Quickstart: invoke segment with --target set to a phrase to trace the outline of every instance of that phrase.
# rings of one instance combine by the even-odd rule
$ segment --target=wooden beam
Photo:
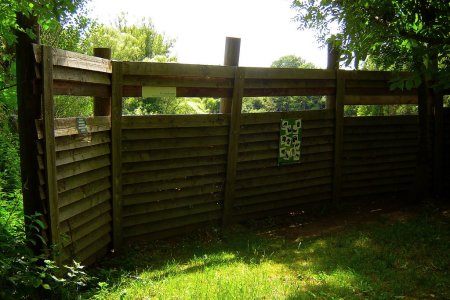
[[[339,62],[340,52],[338,47],[337,47],[330,41],[328,44],[327,69],[336,72],[339,68]],[[326,98],[326,108],[329,109],[335,109],[336,94],[332,95],[328,95]]]
[[[242,102],[245,77],[245,70],[237,67],[235,79],[235,84],[233,92],[229,137],[227,166],[226,175],[223,211],[223,225],[228,226],[232,222],[234,202],[235,192],[236,173],[237,169],[239,137],[240,133],[241,119]]]
[[[344,108],[345,86],[345,82],[346,80],[344,71],[337,70],[337,87],[336,91],[335,112],[335,129],[334,152],[334,165],[333,184],[333,188],[332,199],[334,204],[338,204],[340,200],[341,196],[342,186],[342,171],[343,149],[344,116]]]
[[[20,144],[20,160],[24,215],[29,216],[39,213],[43,214],[43,207],[42,202],[38,201],[40,197],[38,175],[39,167],[38,167],[36,143],[37,137],[35,126],[33,126],[34,120],[41,118],[41,95],[34,92],[34,85],[36,82],[35,62],[33,54],[32,42],[39,42],[39,35],[36,31],[36,37],[33,41],[26,32],[17,30],[15,33],[17,37],[16,52],[16,74],[17,90],[18,112],[19,138]],[[37,28],[37,18],[29,18],[21,14],[17,14],[17,23],[20,28],[29,29]],[[30,245],[36,253],[41,251],[44,246],[39,240],[37,245]],[[35,233],[27,230],[26,234],[31,239],[35,239]],[[30,218],[25,218],[25,224],[30,225]]]
[[[112,195],[113,217],[113,244],[116,251],[120,250],[122,243],[123,236],[122,231],[122,145],[121,141],[122,137],[122,84],[123,74],[122,63],[113,61],[112,64],[112,95],[111,118],[112,162]]]
[[[239,66],[240,43],[242,41],[238,38],[227,37],[226,39],[224,59],[224,66]],[[232,102],[232,98],[227,97],[221,99],[220,106],[220,113],[231,113]]]
[[[60,250],[61,246],[59,223],[59,207],[56,166],[56,156],[54,116],[53,83],[53,57],[52,48],[48,46],[42,46],[42,80],[43,106],[44,139],[45,145],[45,168],[48,206],[48,214],[50,229],[54,261],[59,265],[61,264]]]
[[[110,116],[111,114],[111,98],[109,97],[94,97],[94,116]],[[111,48],[94,48],[94,56],[106,59],[111,60],[112,54]]]

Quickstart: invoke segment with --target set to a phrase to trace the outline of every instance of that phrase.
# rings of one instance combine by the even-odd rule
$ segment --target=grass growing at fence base
[[[354,299],[369,298],[373,299],[450,298],[450,220],[441,213],[425,213],[406,220],[393,221],[381,218],[370,224],[362,224],[333,233],[324,234],[314,237],[303,237],[301,229],[292,229],[287,236],[279,232],[269,233],[265,230],[235,230],[221,237],[217,234],[206,233],[196,238],[175,243],[167,242],[129,249],[124,254],[104,264],[98,271],[98,277],[103,281],[95,292],[91,291],[89,296],[104,299],[317,299]]]

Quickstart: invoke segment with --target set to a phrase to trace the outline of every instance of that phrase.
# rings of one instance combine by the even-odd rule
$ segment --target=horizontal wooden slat
[[[415,139],[397,139],[399,140],[369,141],[361,142],[357,141],[353,142],[346,142],[343,146],[344,150],[359,150],[380,149],[384,148],[407,147],[417,147],[419,142]]]
[[[219,204],[213,202],[197,205],[193,205],[180,208],[176,209],[170,209],[154,213],[150,213],[142,215],[138,215],[129,217],[125,217],[123,223],[125,227],[130,227],[136,225],[144,224],[159,221],[168,220],[170,223],[170,219],[188,216],[200,213],[213,212],[218,212],[221,208]]]
[[[401,147],[396,148],[374,148],[368,149],[364,151],[358,150],[346,150],[343,155],[344,155],[344,159],[352,159],[359,158],[374,159],[378,157],[384,157],[394,155],[402,155],[400,154],[406,155],[415,154],[417,153],[417,149],[413,147],[406,147],[408,148]]]
[[[276,159],[278,158],[278,149],[275,145],[271,145],[267,146],[265,145],[262,150],[255,150],[244,152],[239,152],[238,158],[238,162],[254,161],[258,160],[267,159],[271,158]],[[307,146],[301,148],[301,155],[314,154],[318,153],[331,152],[333,151],[333,144],[325,144],[327,145]],[[302,162],[302,158],[300,158],[300,163]]]
[[[57,152],[61,151],[74,149],[102,144],[110,144],[110,131],[105,131],[103,132],[99,132],[87,134],[80,134],[65,136],[60,137],[56,139],[56,150]]]
[[[237,166],[237,171],[260,169],[270,167],[279,167],[277,160],[272,158],[253,161],[239,162]],[[303,155],[301,158],[300,164],[307,163],[315,162],[328,161],[333,159],[333,152],[326,152],[322,153]]]
[[[389,117],[383,116],[372,116],[368,117],[344,117],[344,126],[371,126],[394,125],[398,125],[402,124],[414,125],[418,124],[418,116],[387,116]]]
[[[93,262],[92,257],[97,257],[106,254],[108,251],[108,246],[111,242],[112,239],[109,233],[100,240],[94,243],[93,243],[81,251],[76,254],[75,258],[77,261],[81,261],[84,264],[88,264],[89,262]]]
[[[140,183],[136,184],[124,185],[123,188],[123,196],[134,194],[152,192],[174,189],[179,189],[204,185],[211,184],[222,186],[224,185],[224,174],[218,174],[220,175],[196,176],[187,178],[175,179],[171,179],[158,181],[146,182],[144,185]]]
[[[197,223],[202,223],[206,221],[211,221],[216,220],[220,218],[223,212],[217,211],[213,211],[211,212],[203,213],[176,218],[169,220],[165,220],[156,222],[149,224],[138,225],[130,227],[127,227],[124,231],[124,237],[131,237],[165,230],[173,228],[181,227]]]
[[[101,179],[100,179],[79,187],[59,194],[59,207],[62,207],[71,204],[80,200],[86,197],[88,197],[96,193],[109,189],[111,186],[111,182],[110,178],[106,177]]]
[[[379,179],[396,177],[394,178],[401,178],[401,177],[410,179],[414,175],[417,170],[413,167],[408,167],[400,169],[394,169],[387,171],[381,170],[383,171],[377,171],[375,170],[371,172],[357,173],[348,173],[342,176],[344,186],[350,186],[356,181],[362,181],[360,180],[371,182],[369,181],[374,181]]]
[[[182,168],[187,167],[210,166],[214,166],[224,164],[226,163],[226,155],[219,155],[217,156],[209,156],[175,159],[152,161],[140,161],[128,163],[124,163],[122,166],[122,170],[123,174],[130,173],[148,171],[152,171],[174,169]]]
[[[222,88],[231,89],[233,86],[233,78],[207,77],[201,77],[183,76],[183,74],[180,74],[176,76],[146,75],[125,75],[123,79],[123,84],[127,86],[149,86],[172,87],[183,87],[206,88]]]
[[[334,111],[330,110],[311,110],[313,111],[291,112],[280,112],[256,113],[252,113],[242,114],[241,124],[245,125],[252,124],[277,123],[281,122],[281,119],[295,118],[300,118],[304,121],[311,120],[334,119]]]
[[[412,160],[385,162],[372,163],[369,161],[359,165],[354,165],[344,164],[343,171],[343,175],[348,174],[363,173],[381,171],[387,171],[387,173],[392,170],[408,168],[415,169],[417,164],[416,160],[412,159]]]
[[[330,70],[308,69],[286,68],[265,68],[245,67],[245,78],[248,79],[310,79],[331,80],[336,79],[335,71]]]
[[[208,184],[206,185],[198,186],[175,189],[148,193],[143,193],[128,195],[123,196],[123,205],[127,206],[131,205],[135,205],[168,200],[173,201],[171,200],[182,198],[194,196],[198,196],[206,194],[211,194],[223,191],[223,186],[214,184]]]
[[[302,189],[293,189],[285,191],[265,194],[264,197],[259,196],[253,196],[242,198],[240,198],[239,202],[235,205],[243,206],[263,203],[281,201],[285,199],[294,198],[298,198],[300,203],[302,197],[304,197],[317,194],[330,193],[332,189],[330,185],[323,185],[321,186],[316,186],[308,188]]]
[[[79,228],[86,228],[82,230],[90,228],[90,225],[82,226],[86,224],[93,221],[97,222],[103,218],[107,220],[101,222],[109,222],[111,219],[111,203],[108,201],[100,204],[96,206],[94,206],[90,209],[79,214],[60,223],[60,233],[70,235],[70,233]]]
[[[121,179],[123,179],[122,184],[132,184],[148,182],[153,181],[159,181],[163,180],[184,178],[198,176],[215,175],[222,174],[226,171],[225,165],[217,165],[213,166],[203,166],[184,168],[153,171],[138,172],[134,173],[129,173]]]
[[[129,152],[124,152],[122,158],[123,163],[135,162],[146,161],[151,161],[172,159],[183,158],[189,158],[209,156],[225,155],[227,152],[227,148],[224,146],[216,146],[218,147],[199,148],[194,151],[190,148],[174,149],[168,149],[164,151],[158,150],[143,151]]]
[[[66,164],[73,163],[78,161],[90,159],[110,154],[111,150],[109,144],[100,144],[89,147],[86,147],[57,152],[56,155],[56,166],[60,166]]]
[[[53,79],[56,80],[69,81],[73,81],[85,83],[90,83],[110,85],[111,81],[110,75],[106,73],[95,72],[87,70],[81,69],[77,69],[65,67],[55,66],[53,69]]]
[[[66,118],[62,119],[55,119],[55,137],[79,134],[76,124],[76,118]],[[88,117],[90,118],[85,118],[87,126],[88,133],[104,131],[110,130],[110,121],[109,117]],[[43,139],[43,122],[41,118],[40,120],[36,120],[36,126],[39,139]]]
[[[81,96],[89,96],[107,98],[111,97],[111,85],[93,83],[85,82],[65,81],[59,80],[55,80],[53,83],[53,93],[56,97],[58,95]]]
[[[69,51],[64,50],[60,49],[52,49],[53,64],[56,66],[63,66],[82,69],[107,73],[111,73],[112,68],[110,60]],[[35,59],[36,63],[41,63],[42,59],[42,50],[40,45],[33,44]]]
[[[77,202],[71,204],[67,206],[62,207],[59,212],[60,222],[63,222],[68,219],[86,211],[97,205],[110,200],[111,198],[111,194],[110,190],[105,190],[85,198]]]
[[[58,193],[62,193],[69,190],[77,188],[90,183],[94,181],[102,179],[107,177],[111,175],[110,166],[105,167],[91,171],[78,175],[66,178],[58,181]]]
[[[185,138],[161,139],[144,140],[130,141],[126,141],[122,142],[122,151],[134,151],[157,150],[162,150],[176,148],[193,148],[192,151],[199,147],[222,146],[228,144],[228,136],[215,136],[211,137]]]
[[[161,211],[189,206],[194,205],[198,205],[208,203],[221,203],[224,195],[217,193],[215,194],[208,194],[197,196],[191,197],[187,197],[170,201],[154,202],[138,205],[124,206],[123,211],[123,217],[145,214]]]
[[[235,67],[223,66],[202,65],[184,64],[150,63],[152,62],[123,62],[123,72],[124,76],[131,75],[156,75],[163,76],[186,77],[209,77],[230,78],[234,78],[235,71]]]
[[[178,128],[154,128],[150,130],[148,129],[135,129],[123,130],[122,137],[124,141],[131,140],[145,140],[149,139],[174,138],[200,137],[219,136],[228,136],[229,127],[225,126],[216,126],[214,127],[206,127]]]
[[[63,165],[57,167],[57,180],[59,180],[77,175],[81,174],[98,169],[111,165],[111,160],[109,155],[104,155],[106,156],[101,156],[86,160],[79,161],[72,163]]]
[[[385,141],[401,139],[418,140],[418,132],[405,132],[397,131],[395,132],[388,132],[379,134],[375,133],[369,134],[350,134],[348,133],[344,135],[343,143],[352,142],[360,142],[381,141]]]
[[[210,114],[206,115],[163,115],[141,116],[122,116],[122,129],[159,128],[171,128],[194,127],[228,126],[229,122],[229,115],[221,114]]]

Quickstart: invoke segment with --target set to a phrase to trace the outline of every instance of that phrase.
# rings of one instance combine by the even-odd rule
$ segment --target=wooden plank
[[[223,214],[222,218],[224,226],[229,226],[232,218],[233,210],[233,203],[235,196],[235,186],[238,157],[238,152],[239,140],[241,121],[242,101],[245,79],[245,71],[237,67],[235,75],[233,92],[233,96],[231,100],[231,106],[230,129],[229,134],[226,170],[225,187],[224,193]]]
[[[111,165],[111,160],[109,155],[104,155],[106,156],[102,156],[87,160],[78,161],[73,163],[60,166],[57,167],[57,174],[56,178],[59,180],[70,177],[82,174],[91,171],[105,167]]]
[[[306,78],[302,79],[294,78],[287,79],[246,79],[245,84],[245,89],[302,89],[306,90],[311,89],[316,89],[331,88],[333,91],[336,87],[336,83],[334,79],[326,79],[328,80],[320,79],[316,79]]]
[[[157,150],[161,150],[177,148],[192,148],[193,152],[197,147],[210,147],[227,145],[228,141],[228,136],[216,136],[211,137],[187,138],[160,139],[145,140],[127,141],[122,142],[122,151],[136,151]]]
[[[53,49],[53,64],[57,66],[62,66],[81,69],[87,70],[107,73],[111,73],[111,61],[106,59],[99,58],[78,53],[68,51],[59,49]]]
[[[409,148],[400,147],[398,148],[387,148],[389,149],[381,148],[375,148],[363,151],[359,150],[346,150],[344,154],[344,158],[348,160],[349,159],[361,158],[372,159],[379,157],[387,157],[393,155],[408,155],[413,154],[417,152],[417,150],[415,147]]]
[[[349,142],[344,143],[343,147],[344,151],[349,150],[368,150],[376,148],[377,149],[385,148],[406,147],[417,147],[418,143],[418,139],[400,139],[396,140],[372,141],[359,142],[361,141]]]
[[[151,213],[189,206],[199,205],[209,203],[219,203],[223,200],[223,196],[218,193],[214,194],[208,194],[197,196],[191,197],[187,197],[170,201],[154,202],[138,205],[128,206],[124,206],[123,216],[126,217],[138,215],[143,215]]]
[[[415,159],[410,159],[412,160],[402,161],[388,162],[373,164],[369,164],[353,166],[348,166],[344,162],[343,175],[359,173],[373,172],[380,171],[388,171],[397,169],[410,168],[415,168]]]
[[[123,179],[122,184],[127,184],[146,183],[152,181],[170,180],[174,179],[187,178],[197,176],[218,175],[224,173],[226,169],[226,166],[222,164],[223,165],[209,166],[189,167],[185,168],[173,169],[154,171],[149,171],[130,173],[126,174]]]
[[[264,195],[264,197],[258,196],[252,196],[239,199],[239,203],[236,203],[240,206],[244,206],[272,202],[282,201],[286,199],[293,198],[297,198],[300,202],[302,197],[308,198],[313,195],[317,194],[330,193],[330,197],[332,190],[331,185],[324,185],[320,186],[311,187],[306,189],[295,189],[279,192],[272,193]]]
[[[112,186],[109,178],[105,177],[74,189],[64,192],[59,194],[59,206],[60,208],[78,201],[86,197],[88,197],[94,194],[108,189]]]
[[[77,261],[80,261],[84,263],[87,262],[92,261],[91,258],[92,257],[100,256],[101,253],[105,253],[111,241],[111,239],[110,235],[105,235],[103,239],[102,240],[92,244],[76,254],[76,257]]]
[[[76,118],[65,118],[61,119],[55,119],[54,124],[55,122],[55,137],[58,137],[70,135],[75,135],[79,134],[77,127],[77,123]],[[87,126],[87,132],[90,133],[105,131],[110,131],[110,117],[88,117],[90,118],[85,118]],[[43,138],[42,120],[36,120],[36,125],[38,133],[38,138],[41,139]]]
[[[249,170],[261,169],[269,167],[278,167],[278,160],[271,158],[265,159],[254,161],[239,162],[238,167],[238,171]],[[302,156],[300,164],[313,162],[328,161],[333,159],[333,152],[327,152],[325,153],[321,153],[305,155]]]
[[[356,127],[365,126],[383,126],[388,125],[386,126],[392,125],[390,126],[397,125],[418,125],[418,118],[415,114],[410,116],[379,116],[357,117],[345,117],[343,122],[345,127],[352,126],[358,126]]]
[[[289,178],[285,180],[278,183],[274,181],[274,184],[264,185],[259,186],[252,188],[246,188],[238,191],[238,196],[235,201],[238,203],[240,198],[244,198],[250,196],[255,196],[259,195],[263,197],[267,194],[276,192],[280,192],[288,190],[292,190],[298,188],[303,188],[307,189],[316,186],[330,185],[331,187],[332,181],[331,176],[326,177],[322,177],[306,180],[305,180],[300,177],[293,178]]]
[[[371,172],[359,173],[352,173],[343,175],[343,180],[346,186],[350,185],[354,181],[374,181],[378,179],[385,178],[390,178],[413,177],[416,171],[415,168],[407,167],[405,168],[397,169],[393,169],[388,172],[384,171],[385,170],[379,171],[375,170]]]
[[[42,87],[43,109],[43,122],[45,149],[45,179],[47,190],[48,210],[50,230],[50,239],[51,245],[57,250],[53,254],[56,264],[61,265],[61,258],[57,253],[61,246],[59,223],[60,221],[60,213],[58,207],[58,192],[57,185],[56,162],[55,140],[54,127],[54,115],[53,86],[53,81],[52,48],[48,46],[42,46]]]
[[[411,140],[418,140],[418,135],[417,131],[415,132],[389,132],[380,134],[376,133],[370,134],[351,134],[344,132],[344,143],[356,142],[360,142],[383,141],[387,141],[400,139]]]
[[[176,87],[176,97],[210,97],[215,98],[226,97],[231,96],[233,90],[226,88],[213,88],[191,87]],[[137,86],[123,85],[123,97],[142,97],[142,86]]]
[[[113,239],[114,249],[118,251],[121,248],[123,239],[122,222],[122,160],[122,124],[123,120],[122,113],[122,95],[123,65],[121,62],[112,62],[112,83],[111,126],[111,130],[112,142],[111,146],[112,162],[112,192],[113,214]]]
[[[111,229],[111,224],[106,224],[101,227],[91,232],[89,235],[85,236],[79,240],[67,246],[66,247],[63,251],[66,252],[66,256],[70,257],[72,252],[76,257],[76,253],[80,253],[81,252],[90,245],[97,242],[104,240],[108,236],[110,235]]]
[[[61,137],[56,139],[56,152],[75,149],[97,145],[102,144],[108,144],[111,142],[110,137],[110,131],[101,132],[88,134],[80,134]]]
[[[275,132],[271,133],[251,134],[242,135],[241,133],[240,140],[240,146],[245,147],[243,146],[250,143],[265,142],[279,142],[279,136],[280,136],[279,132]],[[311,137],[308,133],[306,137],[302,136],[302,146],[306,146],[322,144],[326,144],[333,143],[334,139],[332,135],[326,136],[319,136],[317,137],[313,136]],[[307,130],[303,131],[307,133]]]
[[[328,201],[332,197],[330,192],[325,193],[320,193],[312,195],[308,195],[303,197],[284,198],[279,201],[263,203],[259,203],[252,205],[241,206],[236,208],[236,220],[248,220],[249,218],[269,216],[273,216],[277,214],[283,214],[294,211],[300,207],[304,208],[306,204],[313,202],[323,202]],[[267,212],[263,214],[260,212]]]
[[[64,222],[66,220],[84,212],[92,208],[93,207],[98,205],[111,199],[111,194],[110,190],[105,190],[85,198],[79,201],[63,207],[60,210],[60,222]]]
[[[170,190],[160,191],[147,193],[143,193],[128,195],[124,196],[122,201],[124,206],[136,205],[149,203],[154,202],[166,201],[170,200],[171,201],[177,199],[194,196],[200,196],[206,194],[212,194],[223,191],[222,185],[210,184],[200,186],[181,188]]]
[[[411,79],[414,73],[408,72],[399,72],[377,71],[363,71],[359,70],[355,71],[346,70],[340,72],[343,72],[348,80],[357,80],[355,81],[363,80],[367,80],[380,81],[378,80],[390,81],[398,79]]]
[[[137,162],[142,161],[154,161],[172,159],[189,158],[209,156],[213,156],[224,155],[227,153],[227,149],[223,146],[219,146],[215,147],[199,148],[194,151],[190,148],[174,149],[168,149],[163,152],[159,150],[155,150],[130,152],[123,152],[123,163]]]
[[[237,190],[267,185],[275,183],[280,183],[292,180],[295,177],[303,179],[301,180],[306,180],[325,177],[330,177],[332,174],[331,162],[328,162],[329,167],[322,168],[324,167],[319,164],[317,169],[303,170],[293,169],[288,172],[284,173],[278,173],[267,171],[261,171],[262,174],[260,175],[256,172],[251,173],[243,174],[237,179],[236,186]]]
[[[179,189],[198,186],[210,184],[214,184],[220,187],[224,185],[225,176],[221,174],[217,175],[195,176],[187,178],[175,179],[156,181],[149,182],[144,185],[140,183],[136,184],[124,185],[123,188],[123,196],[134,194],[152,192],[174,189]]]
[[[245,78],[248,79],[297,79],[326,80],[332,80],[336,78],[335,72],[330,70],[310,69],[284,68],[265,68],[245,67]]]
[[[225,126],[229,125],[229,116],[218,114],[206,114],[202,115],[161,115],[139,116],[122,116],[122,129],[139,129],[162,128],[172,128],[195,127],[202,127]]]
[[[147,75],[124,75],[123,80],[123,85],[128,86],[152,86],[169,87],[200,88],[231,89],[233,86],[233,82],[231,78],[205,77],[197,77],[178,75],[180,76],[169,76]]]
[[[280,122],[275,123],[259,124],[241,125],[241,135],[251,134],[272,133],[279,133],[280,129]],[[310,120],[302,122],[302,128],[304,132],[309,131],[325,129],[333,129],[332,134],[334,134],[334,119],[330,119],[328,120]]]
[[[83,83],[89,83],[109,85],[111,84],[111,80],[109,74],[105,73],[96,72],[88,70],[82,69],[77,69],[59,66],[54,66],[53,78],[54,80],[69,81],[73,81]]]
[[[91,182],[105,178],[111,175],[111,171],[109,166],[94,170],[81,174],[63,179],[58,181],[58,193],[62,193],[72,189],[78,188]]]
[[[110,116],[111,114],[111,99],[110,97],[106,98],[100,97],[94,97],[93,102],[93,112],[94,116]],[[112,49],[110,48],[94,48],[94,56],[111,60],[112,56]],[[110,76],[108,76],[109,82],[109,84],[111,84],[111,80]]]
[[[218,219],[222,216],[220,211],[213,211],[210,212],[198,214],[177,218],[171,219],[170,222],[167,220],[151,223],[151,225],[147,224],[138,225],[126,228],[125,232],[125,238],[132,237],[155,232],[161,231],[173,228],[183,227],[189,225],[197,223],[202,223],[206,221],[213,221]]]
[[[234,76],[235,68],[227,66],[198,65],[188,64],[170,63],[172,64],[164,63],[142,62],[123,62],[123,75],[150,75],[182,77],[215,77],[232,79]]]
[[[77,250],[73,248],[81,241],[82,241],[100,229],[105,227],[111,229],[111,217],[109,213],[105,213],[101,215],[96,219],[87,222],[82,226],[69,231],[66,236],[64,243],[65,251],[69,250],[73,254],[82,249]]]
[[[336,72],[336,79],[337,83],[335,107],[335,132],[334,139],[335,137],[334,148],[334,162],[333,185],[333,191],[332,195],[333,203],[336,204],[340,202],[341,195],[342,173],[343,148],[344,124],[344,105],[345,89],[346,79],[344,71],[338,70]]]
[[[254,161],[271,158],[276,160],[278,156],[278,149],[273,146],[271,147],[275,149],[265,149],[261,150],[257,150],[245,152],[239,152],[238,162]],[[309,146],[301,148],[301,157],[300,162],[302,162],[302,156],[308,154],[312,154],[328,152],[333,152],[333,144],[328,144],[326,145]]]
[[[54,95],[59,95],[82,96],[89,96],[107,98],[111,96],[111,90],[110,85],[102,84],[68,81],[54,80]]]
[[[175,138],[200,137],[221,136],[228,136],[229,127],[225,126],[216,126],[214,127],[196,127],[188,128],[190,127],[182,128],[157,128],[149,130],[147,129],[135,129],[123,130],[122,136],[124,141],[131,140],[146,140],[150,139]]]
[[[344,99],[344,104],[347,105],[403,105],[412,104],[417,105],[418,101],[418,97],[415,95],[346,95]]]
[[[313,87],[309,88],[281,88],[277,89],[271,88],[264,88],[256,89],[258,88],[251,89],[245,88],[243,95],[245,97],[269,97],[292,96],[323,96],[330,95],[335,93],[335,88],[323,87]]]
[[[61,166],[61,165],[73,163],[79,161],[90,159],[102,156],[107,155],[111,152],[109,144],[100,144],[89,147],[78,148],[69,150],[61,151],[56,153],[56,166]]]
[[[130,173],[148,171],[152,171],[174,169],[182,168],[187,167],[210,166],[224,165],[226,162],[226,155],[220,155],[218,156],[212,156],[198,157],[188,158],[174,159],[155,161],[147,161],[128,163],[124,163],[122,166],[122,170],[123,174]]]
[[[398,162],[417,161],[417,154],[413,152],[409,154],[402,153],[395,155],[394,154],[367,159],[364,157],[360,157],[344,158],[343,165],[345,169],[350,169],[355,166],[370,165],[374,165],[388,163]]]
[[[158,221],[168,220],[170,223],[170,219],[183,217],[200,213],[215,212],[221,210],[221,206],[217,203],[212,202],[199,205],[192,206],[188,206],[181,208],[166,210],[147,214],[128,217],[124,218],[124,228],[135,226],[135,225],[146,224]],[[151,224],[148,225],[151,226]]]
[[[319,120],[334,119],[334,112],[330,110],[310,110],[312,111],[292,112],[279,112],[257,113],[252,113],[242,114],[242,125],[257,124],[275,123],[279,123],[281,119],[290,118],[300,118],[304,121],[313,120]]]
[[[108,222],[112,220],[111,215],[111,203],[108,201],[100,204],[96,206],[94,206],[90,209],[71,218],[65,221],[60,223],[61,233],[66,235],[75,230],[92,221],[97,221],[103,218],[109,219],[105,222]]]
[[[354,126],[344,126],[344,136],[349,135],[367,135],[369,136],[374,134],[395,133],[415,133],[418,135],[418,125],[391,125],[389,126],[358,126],[360,127]]]

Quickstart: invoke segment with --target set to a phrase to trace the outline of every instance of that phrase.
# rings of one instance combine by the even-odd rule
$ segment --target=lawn
[[[125,249],[121,254],[104,260],[90,272],[97,277],[98,285],[81,296],[85,298],[108,299],[425,299],[450,299],[450,218],[448,209],[427,206],[406,210],[386,212],[378,210],[353,216],[337,216],[331,222],[330,214],[311,219],[301,215],[283,219],[272,219],[236,227],[222,234],[217,231],[203,231],[182,239],[157,242]]]

